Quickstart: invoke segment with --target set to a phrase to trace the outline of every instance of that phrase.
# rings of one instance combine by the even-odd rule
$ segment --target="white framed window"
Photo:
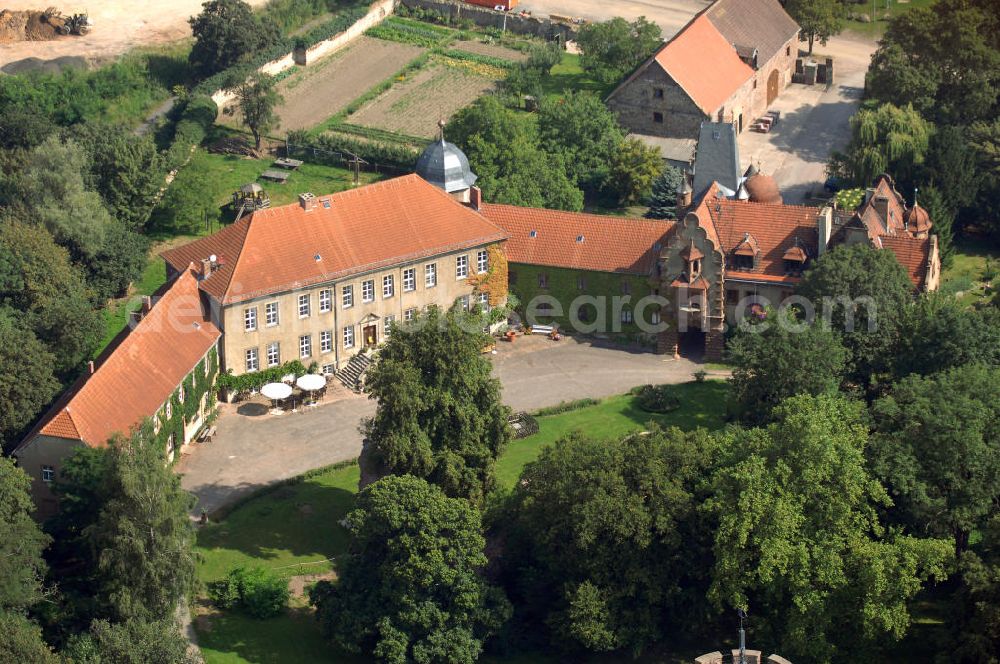
[[[167,439],[166,444],[166,457],[172,461],[174,455],[175,443],[174,434],[170,434]]]
[[[342,307],[345,309],[351,308],[354,303],[353,289],[353,285],[346,285],[342,287]]]
[[[54,481],[55,477],[55,470],[53,466],[49,465],[41,465],[41,478],[43,482],[50,483]]]
[[[367,303],[368,302],[372,302],[374,299],[374,280],[367,280],[362,283],[362,301]]]
[[[478,296],[478,300],[479,306],[482,312],[489,312],[490,310],[489,297],[488,293],[479,293]]]
[[[463,311],[469,311],[470,301],[470,296],[466,295],[459,298],[460,305]]]
[[[633,323],[633,312],[630,310],[625,310],[623,309],[621,313],[621,322],[626,323]]]
[[[416,313],[416,308],[409,308],[404,311],[403,318],[404,322],[409,322],[414,320]]]
[[[456,278],[460,279],[468,277],[468,255],[456,256]]]
[[[394,279],[393,275],[385,275],[383,278],[383,298],[391,298],[394,294]]]
[[[354,330],[353,326],[347,326],[343,328],[343,342],[344,348],[353,348],[355,343],[354,334]]]
[[[248,348],[245,352],[245,364],[247,372],[256,371],[259,369],[258,348]],[[168,401],[167,408],[167,419],[170,419],[170,405]]]
[[[244,323],[245,331],[253,331],[257,329],[257,307],[249,307],[244,309]]]
[[[319,291],[319,311],[322,313],[330,312],[332,309],[332,291],[329,289],[324,289]]]
[[[660,311],[653,311],[651,314],[651,323],[654,325],[658,325],[661,321]]]
[[[395,322],[395,315],[387,315],[383,318],[384,324],[384,334],[387,338],[391,332],[391,328]]]
[[[333,343],[332,338],[332,331],[330,330],[320,331],[320,349],[321,353],[327,353],[332,351],[332,347]]]
[[[402,276],[404,292],[413,292],[416,288],[416,272],[415,268],[408,268],[403,270]]]
[[[303,335],[299,337],[300,358],[309,358],[311,355],[311,335]]]
[[[299,318],[305,318],[310,316],[310,298],[309,294],[302,294],[298,296],[298,312]]]
[[[266,358],[268,367],[277,367],[280,363],[280,346],[279,342],[272,342],[266,345]]]
[[[159,412],[155,413],[152,418],[153,431],[154,435],[158,435],[161,427],[160,416]]]
[[[164,411],[165,417],[165,421],[169,421],[172,416],[172,403],[168,400],[165,405]],[[256,351],[256,349],[253,350]]]
[[[425,266],[425,287],[430,288],[435,287],[437,283],[436,263],[431,263],[426,265]]]
[[[269,327],[275,326],[279,324],[278,302],[270,302],[265,305],[265,325]]]
[[[328,376],[333,375],[337,372],[334,364],[324,364],[321,368],[322,373]]]
[[[482,274],[488,272],[488,254],[487,250],[481,250],[477,252],[477,273]]]
[[[183,384],[179,387],[178,394],[178,399],[179,403],[183,404],[185,399],[185,392]]]

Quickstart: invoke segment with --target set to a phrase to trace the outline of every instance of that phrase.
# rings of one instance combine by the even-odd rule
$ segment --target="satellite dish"
[[[213,263],[217,262],[217,257],[215,254],[211,254],[213,255],[210,255],[209,260]]]

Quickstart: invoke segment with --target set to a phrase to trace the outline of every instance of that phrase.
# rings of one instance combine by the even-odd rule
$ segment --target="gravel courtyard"
[[[342,388],[333,388],[325,403],[312,411],[271,416],[255,404],[223,405],[214,441],[206,444],[192,444],[176,466],[182,476],[182,486],[200,498],[197,510],[213,511],[264,485],[301,474],[310,469],[356,458],[361,448],[360,421],[374,413],[375,404],[363,395],[356,395]],[[537,336],[519,338],[512,344],[500,342],[493,357],[496,374],[504,384],[504,399],[514,410],[531,410],[585,397],[601,398],[625,392],[632,387],[648,383],[677,383],[689,381],[699,366],[689,360],[566,338],[558,342]]]

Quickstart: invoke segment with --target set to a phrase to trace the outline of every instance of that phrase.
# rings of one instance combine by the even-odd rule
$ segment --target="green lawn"
[[[204,526],[198,534],[199,578],[206,583],[220,578],[236,564],[261,564],[287,576],[330,572],[335,558],[346,550],[348,534],[338,523],[351,508],[359,477],[359,467],[353,463],[323,470],[261,494],[237,507],[219,523]],[[498,477],[504,488],[513,486],[524,465],[537,457],[542,447],[577,429],[596,437],[613,437],[643,429],[649,421],[688,429],[700,426],[712,429],[722,426],[728,386],[719,380],[675,386],[682,407],[667,415],[653,415],[636,408],[630,395],[614,396],[594,406],[538,418],[540,430],[536,435],[511,443],[498,465]],[[296,605],[280,618],[260,621],[236,614],[219,614],[195,623],[207,664],[272,663],[290,664],[320,662],[351,664],[361,660],[338,653],[323,643],[308,610]],[[550,661],[541,657],[523,656],[518,659],[489,660],[504,664]]]
[[[558,95],[567,90],[581,91],[586,90],[593,92],[603,98],[613,90],[615,84],[603,84],[590,77],[580,66],[580,55],[563,52],[562,61],[553,67],[549,76],[543,80],[542,86],[544,95]]]
[[[871,16],[873,7],[875,7],[875,15],[879,20],[867,23],[855,20],[846,20],[845,25],[845,30],[873,39],[881,37],[888,25],[888,20],[883,20],[884,16],[894,17],[913,9],[932,5],[936,0],[875,0],[874,5],[870,0],[866,3],[860,4],[847,4],[848,11],[853,13]]]
[[[955,241],[955,249],[951,265],[942,271],[941,288],[944,292],[963,292],[962,302],[971,305],[993,296],[992,292],[987,296],[985,289],[986,282],[991,282],[995,287],[1000,284],[997,274],[1000,270],[1000,251],[987,240],[962,238]]]

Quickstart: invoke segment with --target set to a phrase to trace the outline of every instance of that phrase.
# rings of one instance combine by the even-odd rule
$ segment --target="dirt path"
[[[187,19],[200,11],[203,0],[101,0],[100,2],[55,4],[64,14],[87,11],[95,24],[90,34],[82,37],[65,37],[52,41],[20,42],[0,45],[0,66],[27,58],[34,57],[44,60],[67,56],[81,56],[90,61],[105,61],[137,46],[164,44],[188,37],[191,33]],[[14,11],[43,10],[52,3],[48,0],[1,0],[0,7]],[[262,5],[267,0],[247,0],[252,6]]]
[[[603,21],[618,16],[631,20],[643,16],[659,25],[662,29],[664,38],[672,36],[698,12],[709,4],[709,0],[617,0],[610,2],[603,0],[522,0],[517,9],[529,10],[535,15],[541,17],[553,14],[571,17],[578,17],[593,21]]]

